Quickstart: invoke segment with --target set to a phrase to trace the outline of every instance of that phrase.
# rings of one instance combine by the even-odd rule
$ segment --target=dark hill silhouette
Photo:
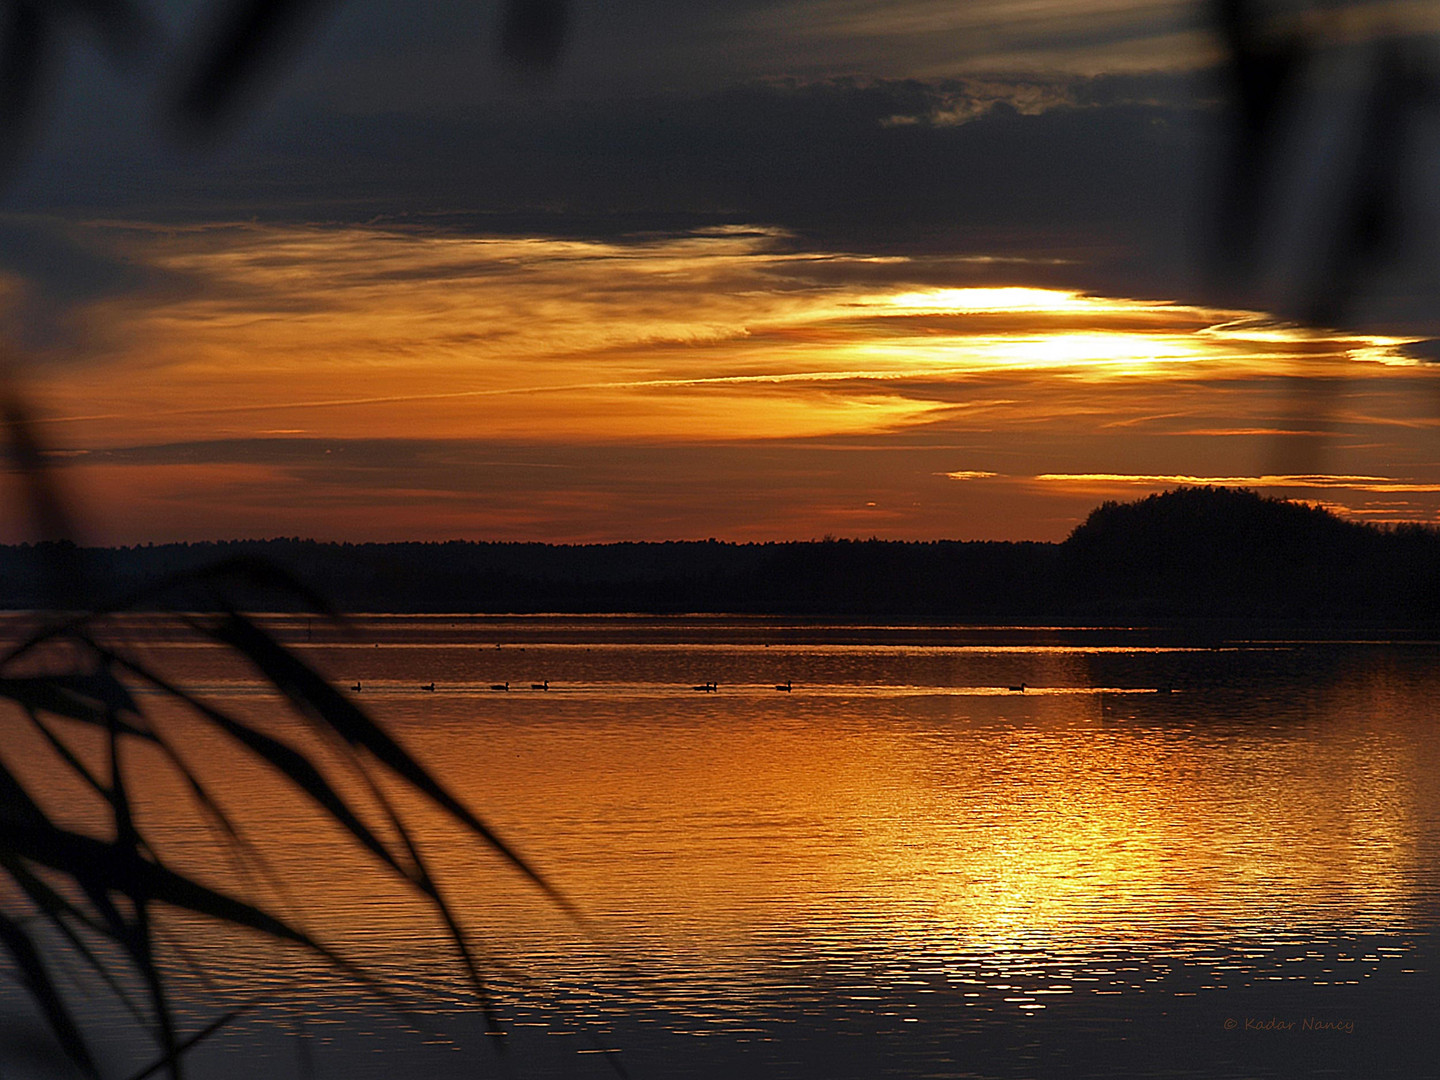
[[[1433,608],[1438,546],[1435,532],[1412,527],[1390,530],[1345,521],[1320,508],[1259,495],[1246,489],[1204,488],[1179,489],[1126,504],[1108,502],[1091,513],[1063,544],[1062,564],[1074,575],[1072,599],[1085,608],[1110,617],[1219,616],[1323,619],[1335,616],[1414,617],[1418,607]]]
[[[958,621],[1111,624],[1221,619],[1408,624],[1440,622],[1440,532],[1422,527],[1379,528],[1344,521],[1324,510],[1230,488],[1191,488],[1099,507],[1062,543],[836,541],[742,544],[711,541],[585,545],[478,543],[327,544],[291,539],[85,549],[97,577],[128,593],[161,577],[235,555],[259,556],[290,571],[342,609],[357,612],[711,612]],[[36,546],[0,547],[0,608],[28,608],[42,603]],[[164,606],[203,610],[211,598],[193,591],[169,594]],[[240,598],[254,610],[274,609],[282,598],[257,593]]]
[[[1264,497],[1248,489],[1198,486],[1152,495],[1133,503],[1107,502],[1096,508],[1065,542],[1070,550],[1086,552],[1089,557],[1142,563],[1149,566],[1183,569],[1202,564],[1228,561],[1243,555],[1281,551],[1308,557],[1345,551],[1356,553],[1386,536],[1379,529],[1343,520],[1322,508],[1280,499]]]

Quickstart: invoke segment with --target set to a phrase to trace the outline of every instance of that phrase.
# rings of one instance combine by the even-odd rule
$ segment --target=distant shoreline
[[[582,615],[594,614],[774,616],[845,621],[871,619],[978,625],[1078,627],[1243,625],[1384,632],[1440,626],[1440,533],[1428,528],[1381,529],[1341,520],[1323,510],[1230,489],[1197,487],[1100,507],[1063,543],[845,540],[744,543],[697,541],[563,545],[481,542],[342,544],[287,539],[86,549],[46,544],[0,547],[0,610],[60,608],[56,590],[80,576],[108,598],[137,597],[150,610],[304,610],[309,604],[297,592],[275,587],[257,567],[276,568],[337,610],[394,614]],[[226,575],[200,572],[218,563],[232,567]]]
[[[841,642],[906,649],[1044,647],[1083,652],[1140,649],[1210,651],[1330,647],[1440,648],[1440,619],[1405,623],[1346,620],[1316,621],[1268,621],[1241,619],[1175,619],[1144,624],[976,623],[937,619],[840,618],[779,613],[675,612],[415,612],[347,611],[336,620],[305,610],[249,610],[250,616],[291,647],[354,647],[357,642],[382,645],[422,635],[429,644],[523,650],[528,645],[611,643],[650,644],[706,643],[710,645],[800,647]],[[135,608],[123,613],[118,624],[133,643],[188,637],[194,620],[215,613],[208,609]],[[51,619],[69,614],[45,609],[0,609],[0,636],[26,634]]]

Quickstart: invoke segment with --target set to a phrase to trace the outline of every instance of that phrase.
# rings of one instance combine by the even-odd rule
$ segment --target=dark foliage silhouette
[[[1271,305],[1314,326],[1346,325],[1371,276],[1395,256],[1403,240],[1404,194],[1426,114],[1437,103],[1436,82],[1430,59],[1417,39],[1398,29],[1357,44],[1347,39],[1343,15],[1360,4],[1311,5],[1300,10],[1281,11],[1258,0],[1209,0],[1210,21],[1223,47],[1222,74],[1229,97],[1228,143],[1212,230],[1212,281],[1222,293],[1244,295],[1267,270],[1266,225],[1292,193],[1283,189],[1284,172],[1295,164],[1293,139],[1313,101],[1322,65],[1343,47],[1363,54],[1362,105],[1353,122],[1350,154],[1327,164],[1329,199],[1316,226],[1324,244],[1306,270],[1296,272]],[[1306,22],[1295,17],[1302,13],[1319,16]]]
[[[164,41],[158,22],[142,4],[125,0],[4,0],[0,44],[0,165],[13,169],[45,111],[60,75],[56,70],[65,36],[76,32],[77,20],[98,39],[110,61],[123,65],[152,62],[159,71],[179,71],[169,95],[168,121],[178,134],[204,140],[220,135],[266,81],[302,45],[310,32],[340,0],[213,0],[201,13],[193,40],[186,45]],[[501,56],[526,68],[543,69],[558,62],[568,31],[568,0],[496,0],[502,12]]]
[[[109,828],[87,833],[63,826],[49,814],[0,746],[0,879],[10,884],[0,909],[0,947],[65,1053],[87,1076],[99,1076],[97,1061],[63,988],[52,952],[57,943],[115,993],[154,1037],[160,1066],[179,1078],[185,1050],[235,1018],[234,1010],[189,1033],[178,1028],[155,924],[157,908],[180,909],[289,943],[323,959],[383,997],[395,1000],[385,980],[245,896],[207,887],[162,861],[131,812],[134,774],[126,746],[141,742],[159,749],[204,811],[240,851],[247,843],[131,688],[140,686],[182,706],[290,782],[298,795],[314,802],[379,864],[431,903],[443,922],[467,978],[494,1023],[475,950],[431,874],[426,856],[375,779],[386,773],[422,796],[531,879],[556,903],[575,914],[567,902],[362,710],[231,602],[233,591],[287,596],[281,603],[329,613],[315,591],[268,562],[243,556],[225,558],[150,582],[129,600],[99,600],[119,593],[114,580],[90,575],[84,552],[74,546],[71,515],[44,467],[42,448],[20,400],[5,394],[4,418],[12,471],[21,477],[34,534],[45,539],[30,563],[34,607],[61,612],[0,658],[0,696],[9,700],[65,767],[108,809]],[[167,43],[143,5],[122,0],[6,0],[0,19],[0,180],[14,170],[43,121],[60,76],[55,67],[77,20],[87,25],[113,63],[180,69],[168,118],[176,134],[197,140],[217,137],[332,3],[327,0],[234,0],[214,3],[188,53]],[[191,620],[192,631],[248,660],[319,739],[340,745],[378,803],[368,811],[347,795],[304,750],[262,732],[212,702],[194,695],[127,650],[107,619],[136,601],[153,608],[199,593],[213,617]],[[565,0],[508,0],[500,52],[515,64],[542,68],[557,60],[565,35]],[[107,770],[97,774],[83,763],[73,726],[101,731],[107,747]]]
[[[138,687],[178,705],[289,782],[297,796],[314,803],[385,871],[428,901],[445,927],[458,961],[492,1025],[494,1018],[473,944],[432,876],[427,857],[378,781],[383,774],[404,785],[531,879],[554,903],[577,915],[565,899],[365,712],[265,629],[231,605],[231,593],[280,595],[322,617],[334,617],[313,590],[268,561],[236,555],[159,580],[129,599],[51,618],[0,658],[0,698],[7,699],[65,768],[107,809],[106,825],[89,831],[65,826],[25,784],[24,771],[0,746],[0,876],[11,885],[0,908],[0,946],[65,1052],[88,1077],[100,1073],[49,953],[60,943],[123,1002],[154,1036],[160,1065],[181,1076],[183,1052],[239,1014],[233,1009],[193,1032],[181,1032],[173,1013],[167,962],[155,933],[157,909],[178,909],[258,933],[310,952],[392,1003],[399,1001],[385,979],[240,892],[214,888],[163,861],[132,812],[134,790],[154,781],[154,775],[138,776],[129,747],[142,743],[156,750],[193,796],[196,806],[240,854],[250,845],[160,722],[131,690]],[[130,647],[111,617],[130,606],[161,607],[175,596],[203,596],[210,616],[185,619],[197,638],[221,644],[249,663],[321,743],[338,747],[371,796],[368,805],[347,792],[311,753],[261,730],[218,704],[179,686]],[[41,583],[79,554],[63,542],[40,549]],[[85,764],[86,729],[104,737],[106,768],[99,773]],[[29,489],[43,495],[44,481],[33,479]]]
[[[714,541],[580,545],[456,542],[337,545],[290,539],[89,550],[84,554],[104,579],[137,590],[160,577],[175,581],[174,601],[197,611],[214,601],[185,575],[226,558],[248,558],[283,568],[346,607],[395,612],[645,612],[659,614],[698,612],[973,621],[1162,621],[1212,618],[1419,625],[1440,619],[1440,534],[1419,525],[1384,528],[1345,521],[1322,509],[1234,489],[1194,488],[1098,507],[1064,543],[843,540],[735,544]],[[0,608],[31,608],[40,594],[45,551],[35,546],[0,548]],[[286,600],[236,585],[245,607]]]
[[[1093,511],[1064,544],[1060,572],[1071,584],[1069,600],[1075,609],[1111,618],[1196,618],[1297,619],[1323,622],[1357,619],[1396,624],[1431,621],[1440,615],[1433,588],[1440,563],[1440,535],[1429,529],[1404,525],[1389,530],[1341,520],[1323,509],[1224,488],[1193,488],[1156,495],[1131,504],[1108,503]]]
[[[8,602],[64,610],[0,659],[0,693],[109,813],[107,831],[86,834],[57,824],[0,751],[0,868],[21,907],[0,909],[0,943],[53,1033],[81,1069],[96,1076],[97,1064],[47,955],[47,940],[62,940],[96,975],[122,989],[128,971],[142,987],[133,1009],[154,1033],[160,1063],[179,1076],[185,1049],[229,1017],[185,1033],[175,1019],[153,921],[158,907],[175,907],[281,940],[319,956],[383,994],[384,983],[344,956],[243,897],[208,888],[161,862],[134,819],[126,747],[137,742],[158,748],[220,827],[241,840],[215,800],[130,690],[141,685],[183,705],[318,805],[373,858],[433,904],[477,993],[484,989],[473,950],[409,832],[390,807],[379,808],[391,839],[304,754],[175,684],[111,639],[107,616],[126,608],[194,607],[193,632],[246,658],[318,737],[339,741],[362,774],[389,774],[425,798],[544,887],[540,878],[355,705],[241,611],[268,595],[272,604],[325,612],[316,591],[365,596],[354,581],[327,582],[307,550],[167,552],[181,566],[76,549],[66,507],[47,481],[40,448],[18,402],[6,410],[13,467],[24,477],[37,534],[51,542],[4,554]],[[556,593],[590,596],[599,611],[620,594],[662,610],[728,596],[728,607],[834,614],[911,611],[945,617],[1069,613],[1098,618],[1209,616],[1436,615],[1404,597],[1434,597],[1435,536],[1415,529],[1381,533],[1246,493],[1176,492],[1132,507],[1103,506],[1063,545],[784,544],[762,551],[685,550],[679,561],[702,569],[644,576],[621,570],[612,575],[554,574],[544,568],[546,554],[477,576],[491,602],[507,606],[508,586],[547,584],[546,605]],[[64,41],[79,21],[95,34],[110,62],[179,69],[165,120],[188,138],[216,138],[333,4],[332,0],[233,0],[208,7],[193,44],[167,43],[143,5],[122,0],[5,0],[0,43],[0,168],[11,172],[45,119]],[[1256,0],[1211,0],[1213,21],[1227,54],[1235,101],[1231,145],[1217,231],[1216,278],[1251,282],[1265,260],[1258,242],[1286,134],[1320,41],[1266,20]],[[1353,171],[1339,183],[1325,250],[1310,277],[1294,287],[1297,309],[1313,323],[1342,323],[1369,273],[1390,254],[1400,233],[1400,188],[1418,109],[1434,95],[1424,69],[1404,41],[1376,44]],[[539,69],[557,62],[569,27],[566,0],[507,0],[498,52],[515,64]],[[474,565],[475,549],[425,554],[431,578],[410,577],[404,552],[372,552],[370,589],[390,587],[394,595],[439,596]],[[90,771],[67,733],[75,726],[101,734],[107,748],[107,773]],[[132,595],[110,604],[96,597],[129,588]]]

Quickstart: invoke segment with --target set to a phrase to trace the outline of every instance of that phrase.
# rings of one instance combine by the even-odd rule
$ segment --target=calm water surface
[[[375,1006],[302,958],[176,922],[172,933],[221,976],[217,988],[184,981],[186,1007],[196,1027],[235,994],[264,1005],[196,1058],[199,1074],[373,1077],[608,1076],[616,1059],[635,1077],[1437,1076],[1437,925],[1440,921],[1440,647],[1425,643],[1175,642],[1144,632],[816,626],[757,620],[375,618],[344,634],[302,620],[276,620],[284,635],[365,705],[589,915],[588,933],[557,913],[537,892],[422,807],[406,804],[466,922],[498,963],[492,986],[509,1035],[491,1040],[434,919],[377,872],[283,786],[181,715],[166,720],[265,852],[275,883],[231,869],[173,781],[153,780],[145,811],[167,858],[286,906],[315,933],[390,972],[415,994],[408,1016]],[[187,686],[299,740],[256,677],[219,652],[137,624],[135,647]],[[117,1068],[140,1057],[117,1020],[111,1045]]]

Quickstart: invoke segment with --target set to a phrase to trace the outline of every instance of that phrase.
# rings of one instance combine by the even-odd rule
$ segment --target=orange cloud
[[[361,228],[219,226],[173,230],[129,228],[109,236],[133,258],[188,284],[167,293],[92,304],[86,318],[98,329],[84,378],[41,378],[35,390],[50,416],[96,438],[191,437],[291,428],[339,436],[428,433],[436,436],[704,438],[790,437],[886,430],[929,422],[936,408],[955,404],[925,385],[1021,374],[1086,381],[1273,375],[1303,364],[1309,372],[1415,368],[1400,339],[1307,334],[1233,313],[1027,287],[877,289],[866,280],[874,260],[861,256],[785,251],[773,230],[735,228],[631,243],[487,237]],[[831,273],[821,285],[807,274],[819,262]]]
[[[1180,474],[1050,473],[1036,476],[1037,481],[1068,483],[1113,483],[1152,486],[1158,485],[1228,486],[1232,487],[1345,489],[1372,492],[1408,492],[1417,493],[1440,492],[1440,483],[1423,483],[1378,476],[1326,475],[1195,476]]]
[[[53,447],[95,454],[67,460],[66,473],[134,540],[170,521],[171,535],[504,536],[561,539],[728,535],[753,539],[816,534],[1059,538],[1087,511],[1088,493],[1150,484],[1219,483],[1339,492],[1440,493],[1440,469],[1427,449],[1429,366],[1405,353],[1411,339],[1299,330],[1257,314],[1014,284],[969,288],[934,285],[931,268],[891,256],[803,250],[773,229],[737,227],[627,241],[479,237],[419,229],[250,225],[168,228],[94,224],[89,229],[164,285],[88,304],[74,362],[33,368],[28,392]],[[587,461],[618,460],[624,447],[652,447],[642,479],[664,498],[636,491],[637,474],[611,470],[589,487],[529,476],[518,494],[470,469],[447,488],[435,469],[416,485],[396,470],[362,482],[333,456],[232,460],[204,450],[219,443],[264,446],[292,439],[335,446],[422,440],[580,452]],[[1340,456],[1276,467],[1267,448],[1305,433],[1314,452]],[[1298,376],[1337,390],[1320,402],[1327,415],[1296,423]],[[707,465],[676,463],[683,447],[716,448]],[[177,448],[133,460],[104,455],[134,447]]]

